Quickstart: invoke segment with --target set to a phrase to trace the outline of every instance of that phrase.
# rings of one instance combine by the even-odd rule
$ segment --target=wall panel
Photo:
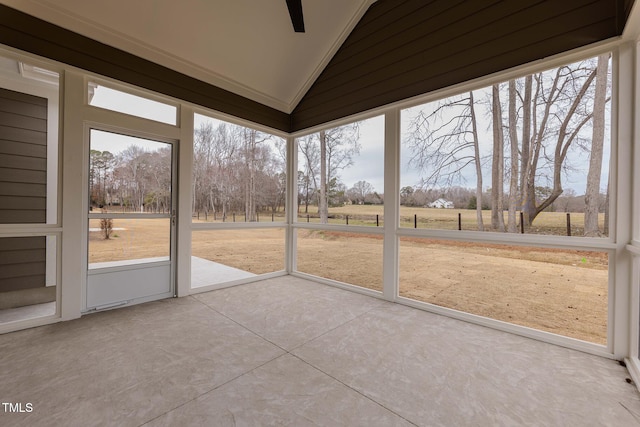
[[[0,88],[0,224],[31,223],[46,223],[47,171],[47,99],[35,96]]]
[[[36,237],[20,237],[0,238],[0,292],[13,291],[44,287],[46,278],[46,237],[42,236]]]

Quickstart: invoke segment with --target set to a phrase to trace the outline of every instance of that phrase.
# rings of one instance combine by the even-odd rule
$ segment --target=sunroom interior
[[[572,360],[571,374],[581,376],[596,363],[616,363],[602,367],[603,378],[620,377],[623,394],[617,409],[592,407],[591,395],[582,402],[600,422],[640,420],[640,294],[640,180],[637,124],[640,120],[640,6],[632,0],[520,1],[414,1],[370,0],[302,2],[306,32],[294,32],[286,2],[123,2],[3,0],[0,9],[0,330],[0,347],[9,355],[0,377],[16,387],[20,362],[32,345],[41,353],[60,351],[45,335],[75,333],[89,341],[91,334],[106,335],[104,350],[126,351],[115,338],[132,321],[131,331],[169,340],[149,325],[166,315],[182,334],[201,337],[204,320],[188,317],[196,301],[250,330],[278,349],[247,343],[252,352],[266,354],[209,387],[200,383],[184,395],[149,404],[153,409],[97,415],[106,423],[170,425],[187,416],[188,408],[207,412],[199,422],[230,422],[201,407],[203,396],[240,385],[233,382],[269,363],[293,366],[311,379],[310,366],[369,400],[347,420],[341,408],[329,419],[325,408],[303,416],[318,423],[365,424],[369,415],[378,425],[532,421],[528,413],[464,411],[446,406],[413,412],[382,391],[378,394],[358,383],[356,359],[344,364],[344,374],[323,365],[315,351],[347,344],[329,341],[330,332],[366,314],[393,348],[393,337],[451,346],[440,337],[449,333],[487,346],[509,346],[514,371],[532,369],[539,375],[533,352]],[[412,354],[407,346],[408,359],[422,360],[446,378],[457,353]],[[35,403],[28,408],[2,405],[17,425],[47,424]],[[3,402],[24,405],[42,390],[35,384],[0,392]],[[324,316],[325,329],[310,330],[301,309]],[[395,309],[412,310],[398,324],[379,313]],[[129,374],[149,384],[156,371],[151,366]],[[284,327],[270,310],[302,316]],[[86,414],[67,408],[53,416],[80,421]],[[272,418],[255,418],[273,424],[302,419],[280,413]],[[569,399],[583,388],[571,383],[559,397]],[[561,407],[540,421],[564,422]],[[187,315],[156,303],[174,299]],[[387,353],[384,343],[371,352]],[[285,328],[276,334],[270,322]],[[424,332],[431,325],[440,335]]]

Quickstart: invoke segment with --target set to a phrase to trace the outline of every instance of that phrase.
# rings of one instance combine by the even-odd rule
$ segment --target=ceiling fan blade
[[[302,0],[286,0],[287,5],[291,19],[293,27],[295,32],[305,32],[302,5]]]

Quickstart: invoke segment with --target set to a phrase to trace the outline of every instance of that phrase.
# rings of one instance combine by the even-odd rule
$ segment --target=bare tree
[[[406,142],[411,152],[411,156],[408,162],[411,166],[418,168],[423,175],[422,180],[422,187],[449,186],[465,180],[463,173],[469,165],[475,166],[476,184],[476,211],[478,230],[484,230],[482,214],[482,170],[478,131],[473,91],[465,95],[448,98],[438,103],[432,111],[422,108],[411,121],[410,126],[411,132]]]
[[[147,153],[148,163],[148,174],[147,179],[149,183],[149,190],[145,199],[145,203],[150,206],[154,212],[164,212],[170,210],[171,200],[171,148],[167,147],[163,147],[154,152]]]
[[[324,224],[328,223],[328,207],[327,188],[328,184],[327,169],[327,138],[326,131],[322,131],[319,133],[320,147],[320,188],[318,206],[318,210],[320,218],[320,222]]]
[[[92,205],[103,206],[107,204],[110,198],[108,194],[108,189],[111,178],[110,173],[111,175],[115,162],[115,158],[113,154],[107,150],[103,151],[95,150],[91,149],[90,152],[90,168],[89,172],[90,184],[90,201]]]
[[[284,202],[283,194],[285,178],[284,171],[286,148],[282,140],[256,130],[222,122],[214,126],[214,122],[205,122],[194,133],[194,163],[193,186],[194,196],[193,207],[194,211],[221,212],[223,220],[231,212],[244,211],[247,221],[254,221],[258,219],[258,210],[270,208],[275,213]]]
[[[349,191],[350,196],[352,196],[358,204],[363,204],[368,195],[374,192],[374,188],[373,185],[366,181],[362,180],[355,183],[354,185]]]
[[[192,184],[193,200],[192,211],[195,212],[204,209],[206,212],[209,205],[213,208],[213,200],[211,200],[211,193],[209,189],[214,186],[210,179],[214,176],[211,172],[211,167],[213,163],[214,131],[212,122],[201,123],[201,126],[194,131],[194,148],[193,165]]]
[[[319,179],[318,174],[320,167],[320,154],[319,145],[315,142],[315,134],[299,138],[297,140],[299,150],[303,164],[303,171],[298,172],[302,174],[299,178],[299,184],[305,207],[304,213],[308,213],[308,208],[314,193],[318,191],[318,185]]]
[[[515,80],[510,80],[508,87],[508,125],[510,149],[510,175],[508,205],[508,215],[507,228],[508,232],[515,233],[517,230],[517,224],[516,213],[518,202],[519,146],[517,128],[517,94]]]
[[[601,175],[602,169],[604,140],[605,124],[605,107],[607,95],[607,81],[609,53],[598,56],[596,78],[593,108],[593,120],[589,168],[585,198],[584,236],[600,236],[601,234],[598,223]]]
[[[337,186],[339,182],[338,172],[353,165],[353,157],[360,153],[359,132],[359,127],[358,123],[354,123],[322,131],[318,134],[319,141],[320,173],[320,188],[318,193],[318,210],[320,217],[320,223],[328,223],[328,211],[331,185]]]
[[[492,190],[491,194],[492,202],[491,217],[493,229],[499,231],[505,231],[505,227],[503,214],[504,206],[503,200],[504,160],[504,140],[502,118],[502,111],[500,99],[500,89],[498,84],[492,85],[492,113],[493,135],[492,174]]]
[[[536,88],[531,101],[533,135],[528,145],[523,141],[523,152],[522,156],[524,181],[521,186],[522,192],[522,211],[526,222],[529,226],[541,212],[550,207],[563,191],[561,173],[569,167],[566,163],[567,155],[574,142],[579,139],[582,128],[589,122],[593,113],[585,109],[585,102],[590,86],[595,78],[595,70],[588,62],[560,67],[552,73],[540,73],[532,77]],[[536,199],[537,178],[542,175],[545,167],[549,168],[551,191],[543,199]]]
[[[113,170],[119,181],[120,198],[129,206],[136,211],[143,211],[148,183],[147,179],[148,159],[147,152],[138,145],[130,145],[116,156],[117,167]]]

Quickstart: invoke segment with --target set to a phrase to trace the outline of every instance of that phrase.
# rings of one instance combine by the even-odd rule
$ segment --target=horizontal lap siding
[[[25,223],[46,223],[47,145],[47,99],[0,88],[0,224]]]
[[[292,130],[296,131],[466,81],[618,35],[621,31],[618,8],[620,1],[600,0],[543,0],[509,1],[485,0],[464,1],[380,0],[373,4],[296,108],[292,114]]]
[[[0,238],[0,292],[12,291],[36,288],[45,286],[46,274],[46,237],[14,237],[10,238]]]

